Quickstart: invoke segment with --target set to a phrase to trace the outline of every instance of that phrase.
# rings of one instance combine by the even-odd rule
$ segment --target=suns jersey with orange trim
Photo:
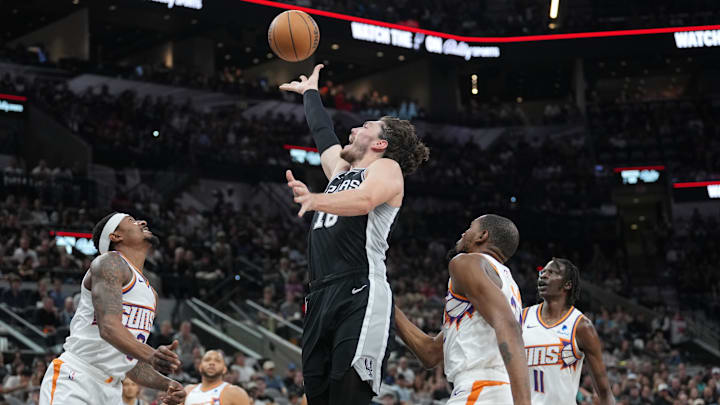
[[[229,385],[226,381],[214,388],[206,391],[202,391],[202,384],[197,384],[187,395],[185,401],[185,405],[221,405],[221,396],[225,388],[229,386]]]
[[[88,270],[81,284],[80,300],[75,314],[72,319],[70,326],[70,334],[64,345],[64,350],[76,356],[111,376],[123,378],[126,372],[133,368],[138,361],[122,353],[100,337],[99,330],[96,322],[92,300],[91,291],[85,288],[85,279],[89,274]],[[118,254],[126,262],[132,273],[132,280],[122,288],[123,308],[122,323],[135,338],[144,343],[148,339],[154,322],[156,306],[156,301],[154,293],[148,281],[127,259],[117,252],[110,252],[107,254]]]
[[[523,309],[522,325],[523,337],[528,361],[531,390],[532,405],[557,404],[575,404],[580,381],[584,354],[580,351],[575,338],[577,327],[583,316],[581,312],[572,306],[560,320],[551,325],[543,321],[541,314],[542,304]]]
[[[448,381],[454,382],[459,375],[466,373],[472,373],[479,380],[484,379],[488,380],[510,382],[500,353],[494,329],[480,314],[476,312],[471,302],[466,298],[452,291],[452,279],[448,283],[448,291],[445,299],[444,320],[443,324],[444,342],[443,346],[445,371]],[[484,258],[490,262],[502,281],[502,293],[507,299],[516,319],[520,322],[522,303],[518,287],[513,278],[510,269],[489,255],[481,254]]]

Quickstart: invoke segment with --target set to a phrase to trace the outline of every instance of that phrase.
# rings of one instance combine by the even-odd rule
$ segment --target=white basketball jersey
[[[575,337],[577,327],[583,315],[580,311],[573,307],[558,321],[551,325],[543,321],[541,315],[543,303],[524,309],[522,323],[523,337],[528,360],[532,405],[576,404],[576,397],[580,381],[584,354],[579,350]]]
[[[64,345],[64,350],[106,373],[112,377],[123,378],[126,372],[133,368],[138,360],[125,355],[100,337],[99,330],[96,322],[92,300],[91,291],[85,288],[85,279],[89,274],[88,270],[81,284],[81,294],[78,306],[70,325],[70,334]],[[132,273],[132,280],[122,288],[123,300],[123,308],[122,323],[140,342],[145,343],[149,336],[155,318],[156,302],[154,293],[147,279],[124,257],[118,252],[112,251],[107,254],[118,254],[128,265]]]
[[[216,387],[207,391],[202,391],[202,384],[199,384],[190,391],[187,396],[185,401],[185,405],[221,405],[220,398],[222,391],[230,384],[224,382]]]
[[[476,312],[471,302],[466,298],[453,292],[450,279],[446,297],[443,326],[444,338],[443,350],[445,371],[448,381],[458,383],[467,379],[509,382],[509,377],[500,353],[494,329],[480,314]],[[484,259],[488,260],[499,276],[502,282],[501,292],[506,298],[516,318],[520,322],[522,304],[519,290],[509,269],[491,256],[483,254]]]

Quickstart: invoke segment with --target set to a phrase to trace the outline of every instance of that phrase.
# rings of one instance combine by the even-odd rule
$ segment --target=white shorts
[[[456,385],[446,405],[513,405],[513,399],[510,384],[506,382],[486,380],[478,380]]]
[[[40,387],[40,394],[39,405],[114,405],[122,403],[122,385],[120,379],[103,375],[98,369],[83,365],[73,356],[64,352],[59,358],[53,360],[48,367]]]

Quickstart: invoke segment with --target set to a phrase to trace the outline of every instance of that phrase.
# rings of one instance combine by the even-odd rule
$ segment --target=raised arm
[[[129,280],[131,275],[130,270],[122,258],[117,254],[110,252],[99,256],[93,260],[90,268],[92,301],[100,336],[118,350],[127,355],[150,364],[157,369],[164,372],[171,372],[180,366],[180,361],[172,349],[164,346],[154,349],[136,339],[124,326],[122,322],[123,309],[122,300],[122,285]],[[174,342],[172,347],[176,347],[178,342]]]
[[[339,156],[342,149],[339,141],[334,131],[334,126],[331,118],[323,106],[318,90],[319,71],[325,66],[321,64],[315,66],[313,72],[309,78],[304,75],[300,75],[300,81],[294,81],[280,85],[280,90],[295,92],[302,95],[306,118],[309,127],[321,157],[321,162],[323,170],[327,178],[330,179],[339,171],[350,165]]]
[[[530,405],[530,387],[527,363],[521,329],[518,321],[513,314],[509,304],[499,288],[487,274],[494,271],[489,262],[480,255],[472,254],[461,254],[451,260],[449,268],[454,290],[468,298],[477,312],[494,328],[500,352],[510,378],[513,401],[515,405]]]
[[[602,345],[595,329],[592,323],[587,318],[583,317],[577,327],[576,335],[579,348],[585,353],[590,368],[593,384],[595,391],[598,395],[601,405],[615,405],[615,400],[610,387],[605,366],[602,357]]]
[[[288,170],[286,174],[288,182],[288,186],[292,188],[295,197],[294,202],[302,204],[298,216],[302,216],[307,211],[318,211],[341,216],[349,216],[366,215],[376,207],[384,203],[389,203],[394,200],[398,200],[398,206],[402,199],[404,181],[401,169],[397,162],[391,159],[381,158],[369,165],[366,171],[366,178],[358,188],[332,193],[310,193],[306,185],[293,177],[292,173]]]
[[[409,320],[399,307],[395,306],[395,319],[398,335],[408,347],[416,356],[420,360],[424,367],[430,369],[436,367],[443,359],[443,333],[441,332],[433,338],[426,334]]]

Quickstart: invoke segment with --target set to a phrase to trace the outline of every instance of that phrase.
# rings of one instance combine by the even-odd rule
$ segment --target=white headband
[[[99,253],[103,254],[108,252],[110,241],[109,235],[114,232],[119,224],[125,217],[129,216],[128,214],[120,213],[116,213],[109,219],[103,228],[99,241]]]

